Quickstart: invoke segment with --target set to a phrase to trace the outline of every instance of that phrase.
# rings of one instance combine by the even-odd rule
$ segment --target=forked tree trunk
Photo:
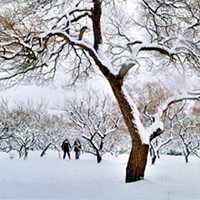
[[[135,120],[132,111],[131,107],[124,94],[122,90],[123,80],[124,77],[128,71],[127,67],[120,70],[118,75],[112,74],[107,67],[96,59],[96,55],[91,51],[89,51],[90,56],[93,57],[96,64],[105,77],[109,82],[119,105],[122,114],[126,125],[129,131],[133,144],[129,160],[127,167],[126,176],[126,182],[131,182],[141,180],[144,176],[149,146],[147,145],[143,145],[138,131],[137,127],[134,122]],[[94,6],[92,12],[93,31],[94,39],[94,47],[97,52],[99,47],[102,42],[101,25],[100,21],[101,17],[101,2],[103,1],[97,0],[93,0],[93,4]]]
[[[144,144],[142,145],[141,143],[140,145],[132,144],[132,147],[128,162],[126,170],[126,183],[131,182],[137,181],[139,180],[143,180],[144,178],[144,174],[147,161],[148,152],[149,146]]]

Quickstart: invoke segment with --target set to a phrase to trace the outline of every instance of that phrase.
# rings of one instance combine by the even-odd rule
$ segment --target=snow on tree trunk
[[[147,158],[148,154],[149,146],[148,144],[143,144],[136,125],[134,122],[133,110],[132,109],[122,90],[122,82],[119,80],[111,80],[110,83],[115,96],[117,100],[122,114],[124,118],[124,120],[129,131],[132,141],[132,147],[127,166],[126,171],[126,183],[131,182],[137,181],[143,179],[147,162]]]

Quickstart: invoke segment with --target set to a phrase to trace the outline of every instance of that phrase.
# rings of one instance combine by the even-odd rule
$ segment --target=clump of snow
[[[160,116],[157,112],[154,116],[154,121],[155,119],[154,123],[150,126],[146,128],[147,132],[150,134],[151,134],[157,130],[159,129],[162,130],[164,129],[164,125],[162,121],[161,120]]]
[[[138,109],[135,103],[126,90],[125,86],[124,88],[123,86],[123,90],[125,97],[132,109],[132,113],[134,118],[133,121],[133,122],[136,126],[138,130],[138,132],[143,143],[145,144],[149,144],[150,137],[151,133],[149,133],[142,123],[140,119],[140,114]]]
[[[140,118],[140,114],[138,109],[135,103],[128,93],[125,87],[123,87],[123,90],[125,97],[130,105],[132,109],[132,113],[134,118],[133,121],[133,122],[136,126],[138,130],[142,143],[147,144],[149,144],[150,140],[150,137],[153,133],[154,132],[159,129],[163,130],[164,126],[163,127],[163,122],[161,120],[159,113],[156,113],[154,116],[154,121],[151,126],[147,127],[144,127]]]
[[[106,52],[107,50],[104,44],[100,44],[98,50],[98,54],[100,58],[102,63],[106,66],[107,66],[110,71],[114,74],[115,73],[113,67],[109,58],[108,57],[107,53]]]

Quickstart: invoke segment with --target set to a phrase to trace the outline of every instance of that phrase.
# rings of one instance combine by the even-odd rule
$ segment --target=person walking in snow
[[[70,153],[71,147],[70,143],[68,139],[65,139],[62,144],[61,147],[63,151],[63,161],[65,158],[67,153],[69,159],[71,159]]]
[[[75,155],[75,159],[78,160],[80,156],[81,148],[81,144],[79,139],[77,138],[74,143],[74,149]]]

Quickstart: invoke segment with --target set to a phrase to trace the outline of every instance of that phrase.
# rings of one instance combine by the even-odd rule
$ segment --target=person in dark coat
[[[65,159],[67,153],[69,159],[71,159],[70,153],[71,147],[70,143],[68,139],[65,139],[62,144],[61,147],[63,151],[63,159]]]
[[[74,149],[75,155],[75,159],[78,160],[80,156],[81,148],[81,144],[79,139],[76,139],[74,143]]]

